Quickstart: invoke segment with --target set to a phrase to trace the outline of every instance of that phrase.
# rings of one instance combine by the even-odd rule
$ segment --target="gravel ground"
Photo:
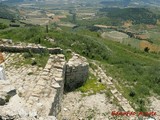
[[[160,99],[158,99],[155,97],[150,97],[151,105],[150,106],[150,110],[154,112],[156,112],[156,117],[155,115],[156,120],[160,120]]]
[[[118,109],[119,108],[115,105],[111,104],[109,100],[105,95],[106,94],[99,94],[99,93],[94,95],[88,96],[83,97],[81,93],[79,92],[71,92],[64,95],[64,98],[62,106],[62,111],[60,115],[61,117],[58,119],[67,120],[111,120],[111,112],[116,109]]]

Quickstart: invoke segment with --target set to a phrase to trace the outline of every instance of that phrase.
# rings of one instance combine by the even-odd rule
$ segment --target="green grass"
[[[149,104],[148,103],[147,97],[153,94],[152,93],[152,92],[157,94],[160,95],[159,87],[160,85],[160,78],[158,74],[160,73],[160,65],[159,67],[160,61],[160,54],[150,53],[146,53],[135,48],[129,47],[131,46],[121,44],[108,39],[101,39],[89,33],[91,39],[95,39],[105,45],[111,50],[111,54],[107,60],[101,60],[99,61],[107,72],[106,73],[116,79],[119,85],[122,89],[119,89],[117,85],[117,87],[123,94],[132,104],[134,108],[138,111],[146,111],[145,105]],[[131,91],[135,91],[135,95],[136,96],[132,97],[129,95]],[[88,36],[86,31],[85,36]],[[143,102],[142,104],[141,102],[141,98]],[[79,34],[81,34],[80,31]]]
[[[124,39],[122,43],[126,45],[130,46],[137,49],[140,49],[139,44],[140,44],[140,40],[132,38],[126,38],[128,39]]]
[[[9,25],[11,21],[7,19],[0,18],[0,23],[2,23],[8,25]]]
[[[103,45],[101,42],[97,41],[97,39],[92,38],[88,36],[86,38],[86,36],[75,33],[62,31],[54,31],[54,30],[49,33],[48,34],[49,37],[54,38],[57,46],[59,46],[64,49],[71,49],[71,50],[88,58],[95,59],[99,60],[108,59],[108,58],[110,54],[110,52],[107,46]]]
[[[9,27],[9,28],[13,28],[17,29],[17,27],[10,27],[10,24],[16,24],[22,26],[20,27],[24,27],[24,24],[20,23],[18,20],[14,20],[14,23],[12,20],[0,18],[0,23],[5,25]]]
[[[19,42],[32,43],[39,44],[39,40],[40,40],[40,44],[47,47],[53,47],[54,45],[50,43],[51,42],[45,40],[45,39],[47,35],[45,29],[45,28],[38,26],[35,26],[31,27],[22,27],[14,29],[4,30],[5,31],[0,31],[0,38],[12,39],[15,42]]]
[[[89,65],[93,70],[97,69],[97,66],[91,62],[90,61]]]
[[[67,61],[71,58],[72,58],[72,52],[70,51],[64,50],[63,52]]]
[[[77,89],[83,93],[87,93],[89,95],[95,94],[100,92],[106,89],[106,86],[99,82],[98,81],[95,76],[94,76],[90,74],[90,77],[89,78],[83,86]]]
[[[13,65],[14,65],[18,68],[22,66],[23,65],[32,65],[33,61],[37,62],[36,63],[35,65],[39,67],[43,67],[44,68],[49,58],[49,54],[47,53],[40,54],[30,53],[27,52],[22,54],[23,58],[23,60],[13,63]],[[20,56],[16,56],[14,57],[19,57]],[[28,73],[31,74],[33,73]],[[17,58],[13,58],[15,59]]]
[[[30,66],[33,62],[34,61],[38,64],[35,64],[40,67],[43,67],[44,68],[49,58],[49,54],[46,53],[42,54],[33,54],[32,52],[31,56],[28,57],[24,59],[23,64],[30,64]],[[23,53],[23,56],[25,56],[25,54],[31,54],[29,53]],[[31,60],[33,59],[34,57],[34,60]]]
[[[155,31],[149,31],[150,37],[152,42],[158,45],[160,45],[160,36],[159,32],[155,32],[157,31],[153,32]]]

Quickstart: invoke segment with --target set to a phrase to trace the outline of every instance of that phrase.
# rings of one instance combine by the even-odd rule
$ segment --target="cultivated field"
[[[107,37],[111,38],[115,41],[122,43],[123,41],[123,39],[130,37],[126,34],[121,32],[116,31],[112,31],[110,32],[106,32],[102,33],[101,37],[102,35],[102,38],[106,38]]]

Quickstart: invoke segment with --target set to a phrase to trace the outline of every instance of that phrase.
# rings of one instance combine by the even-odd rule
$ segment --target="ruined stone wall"
[[[34,88],[32,93],[27,102],[28,103],[30,104],[31,103],[30,109],[34,109],[37,111],[37,115],[42,116],[55,116],[60,112],[61,108],[61,103],[63,95],[63,90],[65,74],[65,64],[66,64],[65,60],[64,55],[60,54],[56,55],[51,55],[47,63],[47,64],[39,78],[39,79],[35,87]],[[34,104],[38,102],[40,105],[41,103],[41,106],[37,106]]]
[[[61,109],[61,103],[63,98],[64,88],[68,90],[72,90],[80,86],[87,80],[88,74],[88,68],[89,66],[87,62],[86,58],[82,57],[77,54],[73,54],[73,57],[66,64],[65,58],[63,54],[58,54],[56,55],[50,55],[49,59],[44,69],[38,73],[35,77],[26,78],[22,81],[23,76],[22,76],[18,73],[22,72],[22,70],[20,70],[24,68],[17,69],[17,74],[19,75],[13,74],[16,76],[14,80],[8,80],[12,83],[10,84],[13,85],[16,89],[16,94],[14,94],[6,104],[2,106],[0,104],[0,119],[4,120],[5,119],[13,119],[17,120],[24,119],[25,117],[26,120],[34,118],[34,120],[54,120],[54,116],[57,116]],[[1,104],[3,103],[4,99],[4,94],[1,98],[1,88],[0,91]],[[15,77],[10,77],[10,79],[12,79]],[[12,82],[14,81],[14,85]],[[20,76],[22,77],[21,79]]]
[[[36,45],[37,46],[29,46],[31,45],[25,46],[16,46],[4,45],[0,45],[0,51],[3,52],[12,52],[16,53],[27,52],[40,53],[49,52],[51,54],[61,54],[63,52],[62,49],[58,48],[48,48]]]
[[[61,103],[63,98],[64,88],[65,76],[66,66],[66,62],[64,56],[65,55],[60,54],[62,55],[59,55],[55,58],[53,62],[54,62],[53,69],[52,67],[51,71],[53,74],[55,81],[56,81],[55,88],[57,88],[56,95],[54,98],[54,102],[52,103],[52,107],[50,111],[49,115],[56,116],[58,116],[56,115],[60,112],[61,108]]]
[[[83,85],[83,83],[87,80],[89,68],[89,64],[87,62],[86,58],[83,57],[78,55],[79,54],[73,54],[73,56],[68,62],[66,65],[66,69],[65,82],[65,89],[66,91],[70,91],[75,89]]]
[[[34,79],[30,81],[26,81],[21,88],[22,89],[17,89],[16,92],[17,94],[10,98],[9,102],[5,105],[1,106],[0,104],[0,119],[13,119],[18,120],[22,118],[28,120],[26,119],[34,118],[34,120],[39,120],[41,119],[46,120],[50,120],[49,115],[52,120],[55,120],[53,118],[60,112],[61,108],[61,103],[63,95],[65,72],[65,64],[66,64],[64,56],[65,55],[59,54],[56,55],[50,55],[50,57],[45,67],[41,73]],[[29,82],[29,89],[25,89],[26,85],[27,87]],[[17,82],[19,82],[18,79]],[[0,92],[1,94],[1,89]]]

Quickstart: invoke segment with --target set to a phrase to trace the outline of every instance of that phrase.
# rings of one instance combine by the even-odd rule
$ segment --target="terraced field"
[[[122,40],[129,37],[127,34],[116,31],[112,31],[110,32],[106,32],[102,33],[101,37],[102,35],[102,38],[107,38],[108,37],[114,40],[115,41],[122,43],[124,41]]]

